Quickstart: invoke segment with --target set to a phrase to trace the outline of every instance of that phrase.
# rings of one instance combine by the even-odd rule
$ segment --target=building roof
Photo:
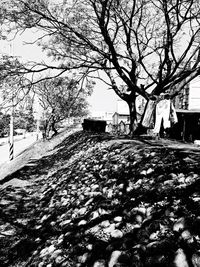
[[[200,114],[200,109],[196,110],[190,110],[180,109],[176,109],[177,114],[178,113],[191,114],[196,114],[194,113],[199,114]]]
[[[112,115],[114,116],[116,114],[120,116],[130,116],[130,114],[128,113],[122,113],[116,112]]]
[[[115,112],[112,117],[116,114],[120,116],[126,116],[130,117],[130,114],[128,113],[121,113]],[[141,115],[138,111],[136,115],[138,116],[142,116],[142,113]]]

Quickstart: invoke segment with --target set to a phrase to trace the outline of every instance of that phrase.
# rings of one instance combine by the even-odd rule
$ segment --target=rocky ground
[[[200,267],[200,149],[185,148],[180,146],[169,146],[170,142],[149,140],[145,138],[130,140],[125,138],[118,139],[108,134],[101,134],[77,132],[69,136],[50,153],[40,159],[31,160],[28,164],[9,176],[9,180],[18,179],[28,182],[24,187],[10,186],[2,186],[0,190],[0,266],[22,267],[26,266],[51,267],[57,266],[66,267],[148,267],[152,266],[173,267]]]

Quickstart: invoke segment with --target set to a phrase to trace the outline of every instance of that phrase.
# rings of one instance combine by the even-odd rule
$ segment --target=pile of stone
[[[55,149],[54,153],[38,161],[35,168],[27,168],[17,173],[21,179],[29,177],[30,185],[23,188],[13,187],[7,187],[0,190],[0,266],[25,266],[52,267],[56,266],[99,267],[127,267],[172,266],[181,267],[200,266],[200,178],[199,153],[170,148],[157,144],[152,145],[147,142],[135,140],[120,140],[106,134],[99,134],[78,132],[70,136]]]

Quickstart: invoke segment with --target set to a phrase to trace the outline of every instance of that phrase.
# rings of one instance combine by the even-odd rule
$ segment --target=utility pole
[[[9,159],[10,161],[13,160],[14,156],[14,100],[12,96],[12,105],[11,109],[10,124],[10,128],[9,143]]]
[[[14,92],[12,92],[12,96],[11,111],[10,122],[10,126],[9,143],[9,159],[10,161],[13,160],[14,156]],[[10,56],[13,56],[13,43],[11,43],[10,46]]]

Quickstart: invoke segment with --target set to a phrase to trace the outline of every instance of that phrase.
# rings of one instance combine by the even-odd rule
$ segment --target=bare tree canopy
[[[74,1],[28,0],[5,0],[5,5],[1,6],[1,11],[3,23],[19,31],[29,28],[36,28],[41,30],[43,36],[37,40],[44,50],[58,62],[55,66],[39,66],[31,68],[32,72],[37,72],[51,68],[63,72],[74,69],[78,69],[88,76],[95,76],[96,71],[103,70],[108,78],[107,82],[121,99],[126,101],[129,106],[132,123],[136,118],[135,100],[137,95],[141,95],[147,99],[152,95],[158,95],[163,92],[170,91],[174,94],[179,91],[190,81],[200,74],[200,56],[199,52],[200,30],[200,6],[198,0],[120,0],[78,0]],[[25,71],[31,71],[29,66]]]

